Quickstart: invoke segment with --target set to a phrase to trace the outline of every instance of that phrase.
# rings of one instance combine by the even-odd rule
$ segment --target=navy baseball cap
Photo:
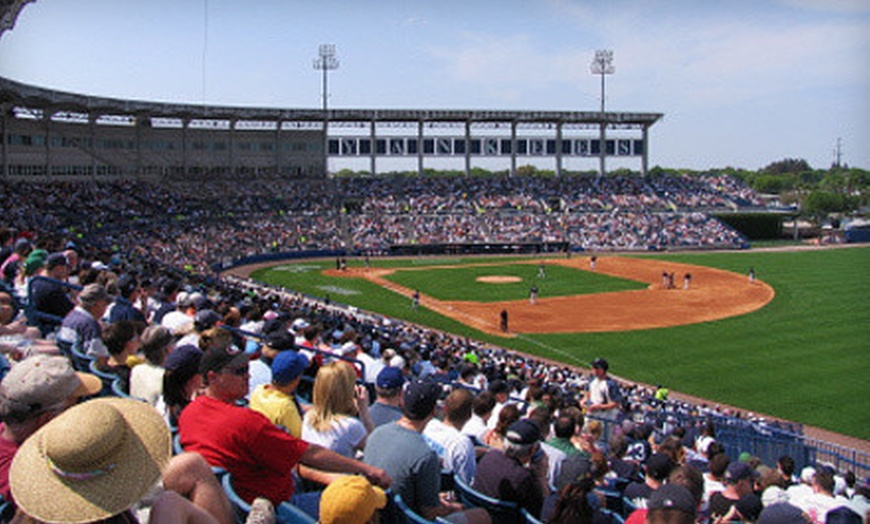
[[[231,345],[225,348],[217,347],[204,351],[199,366],[200,374],[205,375],[210,371],[217,372],[225,368],[240,366],[249,362],[251,356],[238,349],[235,345]]]
[[[281,351],[295,349],[296,346],[294,337],[284,330],[275,330],[277,331],[270,332],[266,338],[265,343],[269,348],[277,351]]]
[[[787,502],[780,502],[768,506],[763,509],[760,514],[757,523],[760,524],[798,524],[811,522],[806,516],[801,509]]]
[[[609,366],[608,361],[602,358],[596,358],[591,364],[591,368],[595,368],[602,369],[606,371],[609,369]]]
[[[750,479],[756,476],[756,472],[746,464],[742,462],[731,462],[728,466],[723,477],[726,482],[732,483],[732,484],[744,479]]]
[[[683,485],[667,483],[652,492],[648,500],[647,509],[676,509],[687,514],[696,515],[697,511],[697,505],[695,500],[690,491]]]
[[[660,481],[666,479],[675,466],[671,458],[667,455],[663,453],[653,453],[647,460],[645,464],[646,472],[649,475],[653,478]]]
[[[520,419],[510,425],[506,433],[506,438],[511,442],[515,444],[526,445],[532,444],[540,440],[541,432],[537,424],[528,419]]]
[[[403,412],[410,420],[422,420],[432,414],[442,391],[442,387],[437,382],[417,380],[409,383],[405,388],[403,395]]]

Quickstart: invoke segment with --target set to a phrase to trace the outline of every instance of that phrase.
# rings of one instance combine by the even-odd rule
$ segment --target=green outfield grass
[[[821,427],[870,440],[870,403],[867,399],[867,386],[870,375],[870,277],[870,247],[821,251],[700,253],[657,255],[651,257],[730,270],[743,274],[753,266],[758,278],[772,285],[777,294],[772,302],[757,312],[738,317],[682,327],[608,333],[532,335],[506,339],[481,333],[423,308],[410,312],[409,300],[362,280],[323,277],[318,270],[333,267],[332,262],[299,261],[255,273],[254,278],[317,296],[329,295],[333,301],[342,302],[567,363],[584,365],[599,355],[609,359],[614,374],[647,383],[666,385],[672,389],[720,402]],[[476,263],[493,259],[455,258],[445,259],[374,260],[374,265],[392,267]],[[609,278],[597,284],[620,286],[625,282]],[[431,271],[401,272],[421,279]],[[433,283],[421,281],[419,287],[431,292]],[[536,264],[526,268],[536,273]],[[548,281],[554,268],[548,267]],[[529,291],[525,284],[521,297]],[[507,267],[499,266],[499,275]]]
[[[649,284],[560,266],[545,266],[545,278],[538,278],[538,264],[524,264],[504,265],[493,261],[495,265],[477,266],[454,266],[450,268],[433,268],[425,270],[407,271],[398,271],[386,278],[411,289],[418,289],[423,293],[438,299],[447,301],[470,300],[481,302],[490,302],[522,299],[528,296],[531,286],[539,287],[539,297],[547,297],[589,294],[646,288]],[[495,285],[478,282],[478,277],[499,276],[518,277],[520,281]]]

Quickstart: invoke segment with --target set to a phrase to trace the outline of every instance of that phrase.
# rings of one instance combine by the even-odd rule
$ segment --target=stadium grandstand
[[[592,379],[588,371],[519,354],[503,348],[227,274],[224,270],[238,265],[289,258],[419,254],[603,252],[747,248],[749,239],[711,215],[720,212],[764,209],[764,201],[740,180],[717,174],[695,177],[648,174],[648,130],[662,115],[651,113],[607,113],[608,128],[627,133],[602,144],[595,139],[562,134],[599,126],[600,113],[488,111],[293,110],[197,106],[99,98],[51,90],[0,78],[1,200],[4,212],[0,225],[4,249],[0,298],[6,315],[0,369],[4,374],[19,361],[56,343],[79,371],[94,371],[100,359],[58,339],[65,316],[38,307],[33,282],[60,284],[64,293],[96,282],[114,295],[125,295],[129,280],[154,300],[131,299],[149,324],[160,325],[159,315],[177,307],[217,314],[238,345],[256,356],[270,340],[266,325],[277,320],[318,365],[333,359],[348,360],[358,368],[360,381],[375,390],[371,369],[397,357],[414,379],[445,372],[449,386],[484,390],[489,384],[506,383],[512,398],[525,409],[545,404],[555,411],[578,405]],[[793,458],[795,470],[824,463],[862,478],[870,474],[870,455],[805,436],[801,424],[773,420],[709,403],[670,399],[652,387],[619,379],[617,385],[619,419],[585,415],[605,428],[592,445],[595,451],[607,451],[611,443],[600,435],[622,434],[629,443],[630,459],[642,464],[650,455],[645,444],[677,437],[688,458],[703,461],[711,438],[734,460],[744,452],[773,469],[784,455]],[[563,159],[601,154],[639,157],[641,176],[584,176],[562,172]],[[370,176],[329,177],[329,156],[357,156],[370,161]],[[517,176],[517,164],[525,155],[552,156],[558,166],[553,176]],[[417,160],[417,176],[377,175],[377,159],[394,154]],[[460,175],[424,176],[426,158],[444,155],[458,160],[465,167]],[[473,157],[489,154],[506,160],[505,175],[470,176]],[[0,0],[0,32],[10,29],[28,0]],[[130,396],[129,383],[103,369],[104,396]],[[414,127],[418,133],[405,137],[379,137],[375,130],[381,122]],[[329,135],[323,122],[352,124],[370,133]],[[471,136],[472,123],[507,123],[507,136],[487,127],[488,136]],[[438,124],[465,128],[458,136],[424,134]],[[523,125],[555,132],[548,138],[522,136]],[[58,279],[40,270],[64,264],[72,274]],[[308,369],[300,395],[309,397],[316,370]],[[27,331],[14,320],[19,310],[39,332]],[[610,495],[631,480],[620,477],[608,485]],[[619,495],[615,514],[629,515]],[[470,368],[475,382],[459,381]]]

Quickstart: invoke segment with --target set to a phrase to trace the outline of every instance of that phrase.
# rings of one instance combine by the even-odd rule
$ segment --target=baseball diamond
[[[638,290],[544,298],[532,305],[526,300],[493,302],[459,301],[444,301],[422,294],[421,305],[483,332],[502,335],[498,325],[498,313],[507,307],[511,315],[511,333],[562,333],[595,332],[648,329],[690,324],[721,319],[752,312],[769,303],[775,296],[773,288],[758,280],[750,284],[744,275],[706,267],[653,260],[612,256],[599,258],[595,272],[648,283],[647,289]],[[352,268],[346,271],[334,270],[323,271],[328,276],[363,278],[411,298],[413,290],[389,281],[384,277],[398,270]],[[660,277],[662,271],[683,275],[691,272],[694,285],[689,289],[663,289]],[[586,271],[589,266],[588,257],[576,257],[572,259],[547,259],[545,263]],[[400,269],[400,271],[424,271],[431,268]],[[534,265],[540,261],[513,262]]]

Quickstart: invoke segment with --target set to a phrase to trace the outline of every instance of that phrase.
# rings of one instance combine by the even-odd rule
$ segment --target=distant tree
[[[648,177],[653,178],[662,177],[666,175],[667,173],[666,169],[658,165],[648,170]]]
[[[803,159],[797,159],[788,158],[771,163],[759,171],[770,174],[782,174],[789,173],[796,174],[812,170],[809,164]]]
[[[638,176],[639,173],[628,168],[620,168],[608,172],[608,176],[613,177],[622,177],[626,178]]]
[[[840,193],[847,192],[847,180],[845,176],[839,172],[833,171],[825,174],[819,184],[819,188],[824,191]]]
[[[338,178],[343,178],[352,177],[356,176],[356,172],[350,169],[346,168],[340,170],[333,175]]]
[[[819,224],[832,213],[847,213],[856,209],[859,201],[855,198],[847,194],[822,191],[817,190],[811,192],[804,197],[801,203],[801,211],[805,214],[814,217]]]
[[[525,165],[517,167],[517,176],[533,176],[537,174],[539,170],[535,166],[531,165]]]
[[[758,193],[771,194],[778,194],[795,188],[798,179],[793,175],[772,175],[764,173],[752,175],[746,182]]]
[[[492,172],[486,169],[478,167],[472,167],[470,171],[470,176],[475,177],[488,177],[492,176]]]

